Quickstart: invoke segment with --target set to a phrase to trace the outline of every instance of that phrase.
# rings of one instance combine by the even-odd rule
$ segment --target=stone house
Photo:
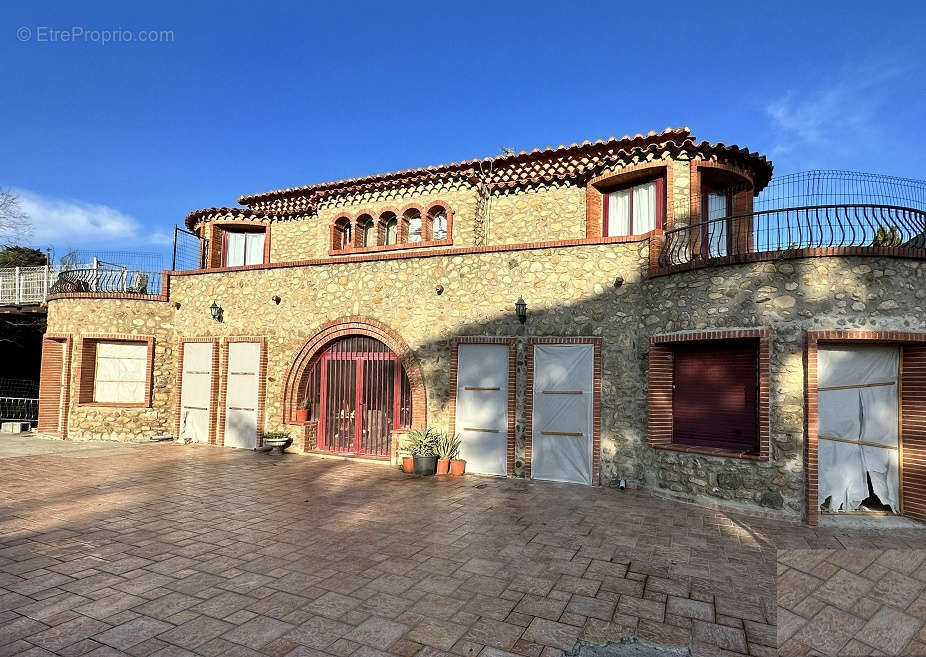
[[[924,214],[921,208],[883,204],[807,203],[769,209],[754,208],[756,196],[772,181],[772,163],[748,149],[698,140],[685,128],[271,191],[239,197],[240,207],[196,210],[185,219],[198,244],[199,262],[163,273],[159,292],[104,283],[97,272],[64,272],[53,290],[43,351],[39,429],[65,438],[135,440],[162,433],[224,446],[255,448],[266,431],[290,431],[297,450],[392,460],[407,429],[428,425],[459,433],[470,472],[611,486],[623,481],[687,499],[785,514],[816,522],[822,505],[850,513],[872,492],[894,512],[926,516],[926,363]]]

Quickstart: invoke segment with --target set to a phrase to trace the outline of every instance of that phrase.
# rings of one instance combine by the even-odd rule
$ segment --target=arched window
[[[336,220],[334,230],[333,248],[336,250],[341,250],[349,248],[352,244],[352,238],[353,238],[351,222],[347,217],[342,217]]]
[[[419,210],[413,208],[408,210],[404,213],[404,217],[408,225],[408,243],[414,243],[421,242],[423,239],[423,227],[421,214]]]
[[[354,335],[341,338],[333,342],[315,358],[308,372],[302,398],[303,407],[309,410],[309,418],[318,421],[318,445],[320,449],[336,451],[380,455],[389,455],[391,447],[391,433],[393,429],[411,426],[412,396],[410,382],[399,357],[386,345],[375,338],[362,335]]]
[[[431,238],[434,240],[443,240],[447,238],[447,231],[448,227],[447,216],[447,210],[438,204],[430,209],[429,214],[431,225]]]
[[[375,222],[370,214],[361,214],[358,218],[356,222],[360,237],[360,245],[364,247],[372,247],[377,245],[377,234]]]
[[[387,212],[380,216],[380,224],[382,225],[384,232],[384,245],[393,245],[398,243],[398,220],[394,212]]]

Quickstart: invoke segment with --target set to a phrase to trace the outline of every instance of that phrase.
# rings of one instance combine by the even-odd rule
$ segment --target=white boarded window
[[[431,212],[434,212],[432,222],[432,238],[435,240],[442,240],[447,238],[447,218],[446,211],[442,208],[439,207]]]
[[[604,216],[604,236],[617,236],[640,235],[662,227],[662,179],[658,179],[605,193]]]
[[[416,243],[422,241],[422,219],[420,215],[417,214],[409,218],[409,226],[408,243]]]
[[[96,360],[94,377],[93,402],[126,403],[144,403],[146,398],[148,351],[148,342],[115,341],[111,342],[101,341],[96,343]]]

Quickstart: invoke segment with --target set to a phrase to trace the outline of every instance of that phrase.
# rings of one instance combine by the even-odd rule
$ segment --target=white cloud
[[[28,190],[14,189],[13,193],[19,197],[21,207],[28,217],[32,225],[32,232],[29,241],[34,245],[41,247],[52,245],[60,248],[101,247],[119,246],[124,248],[144,250],[144,247],[159,248],[171,243],[171,236],[168,231],[154,231],[144,225],[137,219],[110,206],[68,199],[62,199],[45,196]]]
[[[798,144],[845,153],[861,141],[866,141],[877,135],[879,118],[892,97],[893,84],[909,71],[908,67],[891,63],[855,67],[850,71],[828,77],[821,83],[787,91],[765,106],[765,111],[777,132],[778,140],[772,154],[791,152]]]

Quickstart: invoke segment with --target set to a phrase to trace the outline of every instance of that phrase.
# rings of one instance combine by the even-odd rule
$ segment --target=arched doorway
[[[388,456],[391,449],[391,434],[394,429],[410,427],[412,420],[412,388],[401,360],[388,346],[376,338],[365,335],[352,335],[333,340],[314,356],[303,379],[304,385],[300,393],[300,400],[309,411],[309,419],[318,421],[318,448],[329,451]]]

